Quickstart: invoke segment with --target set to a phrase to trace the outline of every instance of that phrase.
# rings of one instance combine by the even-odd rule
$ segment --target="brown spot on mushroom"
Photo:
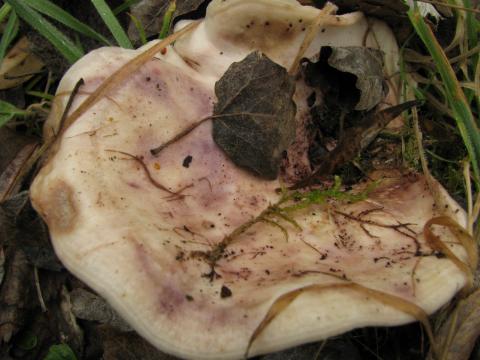
[[[77,211],[74,200],[74,193],[71,187],[66,183],[62,181],[56,181],[49,189],[49,193],[43,198],[49,200],[42,203],[43,207],[39,210],[43,213],[51,231],[57,234],[64,234],[73,231],[77,216]]]

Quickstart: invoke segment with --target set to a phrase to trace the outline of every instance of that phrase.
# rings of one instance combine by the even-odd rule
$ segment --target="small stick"
[[[307,178],[294,185],[290,188],[296,190],[313,184],[315,181],[332,174],[340,166],[352,160],[372,142],[381,130],[387,126],[390,122],[404,111],[410,109],[411,107],[419,105],[419,101],[411,101],[385,109],[379,112],[371,112],[367,114],[365,119],[358,125],[350,128],[345,131],[344,135],[335,149],[330,152],[320,166]]]
[[[46,304],[45,304],[42,293],[40,284],[38,272],[38,269],[35,265],[34,270],[34,280],[37,294],[38,298],[43,313],[47,312]]]
[[[320,11],[318,15],[310,26],[307,32],[296,56],[289,70],[289,74],[292,75],[296,74],[300,62],[306,51],[309,47],[313,41],[318,32],[318,28],[321,26],[322,22],[325,17],[330,15],[338,9],[333,3],[328,2]]]
[[[240,113],[221,114],[211,115],[200,120],[199,121],[188,126],[179,133],[169,140],[161,145],[155,148],[150,150],[150,153],[154,156],[158,156],[165,148],[174,143],[178,141],[182,138],[186,136],[195,129],[206,121],[218,118],[228,117],[243,116],[241,115],[249,116],[266,117],[270,118],[274,116],[274,115],[259,113],[251,113],[244,112]]]
[[[70,109],[77,94],[78,94],[80,87],[84,85],[85,83],[83,78],[80,78],[75,85],[71,92],[68,100],[64,110],[58,126],[58,132],[61,132],[68,115]]]

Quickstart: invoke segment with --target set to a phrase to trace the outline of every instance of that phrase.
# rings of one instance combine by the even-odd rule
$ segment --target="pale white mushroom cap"
[[[149,153],[151,149],[168,140],[187,125],[211,114],[215,99],[213,85],[233,61],[240,60],[259,45],[244,42],[236,46],[236,33],[251,16],[279,25],[302,18],[306,26],[318,10],[288,0],[268,1],[214,0],[209,7],[206,20],[195,30],[147,64],[85,113],[66,130],[54,154],[36,177],[31,189],[32,203],[48,224],[56,253],[69,270],[101,295],[143,336],[160,349],[184,358],[201,359],[237,359],[243,356],[251,336],[271,306],[283,293],[309,285],[343,282],[342,277],[366,287],[386,292],[415,303],[430,314],[447,302],[465,283],[465,276],[449,259],[432,256],[416,257],[415,238],[425,253],[429,251],[422,234],[423,225],[432,217],[439,214],[423,177],[392,172],[378,175],[385,178],[366,200],[351,204],[332,201],[300,211],[295,217],[303,230],[299,231],[286,223],[290,235],[287,243],[281,231],[264,223],[256,224],[233,243],[216,269],[222,278],[213,281],[201,276],[210,270],[204,261],[190,258],[191,252],[207,250],[235,228],[257,215],[270,204],[278,200],[279,182],[261,180],[236,167],[215,144],[211,136],[211,123],[206,122],[189,135],[166,149],[156,158]],[[260,354],[335,335],[357,327],[397,325],[413,321],[412,317],[349,289],[306,292],[294,300],[254,341],[249,355]],[[89,54],[76,63],[62,79],[58,92],[69,91],[81,77],[86,81],[73,105],[72,112],[110,74],[144,50],[102,48]],[[308,55],[313,55],[321,44],[362,45],[367,20],[359,14],[345,16],[354,23],[344,27],[328,26],[326,33],[320,33]],[[287,67],[303,36],[301,28],[286,44],[273,42],[259,49]],[[140,156],[154,179],[174,191],[189,185],[184,198],[172,200],[168,193],[152,185],[139,163],[119,152]],[[465,224],[465,214],[440,186],[440,193],[456,221]],[[437,232],[460,258],[465,258],[465,252],[448,230],[438,227]],[[369,223],[350,220],[343,213],[382,225],[409,223],[407,234]],[[56,106],[46,126],[47,133],[53,128],[66,101],[64,97]],[[380,42],[387,53],[396,54],[397,48],[390,40]],[[374,21],[388,39],[394,38],[383,23]],[[220,298],[222,285],[231,290],[233,296]],[[194,157],[188,169],[182,165],[188,155]]]

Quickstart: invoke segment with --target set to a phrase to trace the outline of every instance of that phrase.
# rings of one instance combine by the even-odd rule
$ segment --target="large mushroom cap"
[[[217,277],[203,276],[212,270],[204,256],[236,229],[279,200],[279,182],[261,180],[234,165],[214,143],[211,133],[212,122],[205,122],[186,137],[168,147],[156,158],[149,151],[169,139],[190,124],[211,114],[215,97],[213,85],[233,61],[240,60],[253,49],[261,49],[284,67],[301,43],[303,30],[319,10],[301,6],[294,1],[213,1],[208,9],[207,17],[197,29],[141,68],[78,118],[63,134],[50,158],[32,184],[31,197],[35,207],[48,224],[56,253],[68,269],[100,294],[142,335],[158,348],[181,357],[200,359],[234,359],[243,357],[252,340],[249,355],[260,354],[327,337],[366,325],[398,325],[414,320],[410,315],[348,287],[333,287],[302,292],[252,339],[254,333],[279,298],[293,290],[316,284],[320,285],[353,283],[407,300],[431,313],[448,301],[465,283],[465,275],[447,258],[442,258],[426,244],[422,228],[430,218],[440,214],[423,176],[393,172],[371,175],[381,180],[364,200],[351,203],[335,199],[294,212],[297,224],[283,220],[281,229],[266,221],[253,224],[222,251],[215,267]],[[112,73],[144,50],[104,48],[92,52],[74,65],[65,76],[58,91],[69,91],[81,77],[85,83],[72,106],[72,112]],[[351,43],[355,37],[363,41],[367,25],[361,14],[349,14],[339,20],[343,27],[327,22],[315,43]],[[465,221],[465,214],[440,186],[436,185],[453,218],[462,225]],[[466,253],[447,228],[435,228],[436,232],[461,259]],[[264,27],[267,21],[276,32],[295,22],[292,36],[285,41]],[[46,126],[47,133],[54,128],[66,102],[65,98],[56,108]],[[251,38],[244,34],[243,25],[258,26],[263,28]],[[366,193],[367,183],[356,186],[355,193]]]

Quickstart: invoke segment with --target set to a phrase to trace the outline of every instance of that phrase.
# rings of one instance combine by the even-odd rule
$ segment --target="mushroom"
[[[334,197],[296,210],[291,219],[275,215],[275,207],[282,199],[280,180],[264,181],[235,166],[212,140],[210,120],[154,156],[149,151],[172,138],[186,127],[210,115],[215,101],[214,84],[232,63],[259,49],[284,67],[290,67],[309,25],[318,18],[319,10],[288,0],[213,0],[208,8],[206,18],[192,31],[136,71],[85,112],[60,134],[53,151],[31,186],[31,201],[48,225],[56,254],[70,271],[105,298],[133,328],[159,349],[183,358],[208,359],[235,359],[270,352],[339,334],[357,327],[399,325],[415,320],[413,316],[372,295],[376,291],[412,304],[413,308],[432,313],[452,298],[469,280],[458,264],[441,255],[424,234],[424,226],[431,218],[447,212],[458,224],[465,224],[465,213],[436,181],[429,181],[435,189],[433,196],[424,175],[397,171],[379,172],[354,188],[357,202]],[[304,55],[311,58],[321,45],[361,45],[368,27],[367,43],[373,45],[373,33],[382,32],[380,46],[388,58],[386,69],[392,75],[398,50],[390,30],[382,23],[373,19],[369,28],[362,13],[340,15],[324,14],[323,26]],[[154,44],[135,50],[102,47],[79,60],[63,77],[57,93],[64,94],[72,90],[79,79],[85,80],[70,109],[71,113],[113,73]],[[468,254],[448,227],[434,226],[434,232],[462,262]],[[55,135],[68,99],[60,96],[45,126],[46,137]],[[303,98],[297,90],[296,99],[301,113]],[[435,196],[442,199],[442,208],[437,207]],[[295,293],[286,304],[284,296]],[[282,311],[272,311],[282,302]],[[355,286],[372,292],[358,292]]]

